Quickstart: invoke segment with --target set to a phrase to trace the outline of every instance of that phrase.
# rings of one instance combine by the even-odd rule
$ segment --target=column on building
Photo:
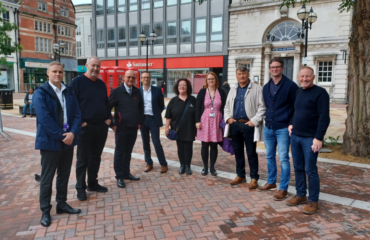
[[[264,45],[265,51],[264,49],[265,61],[264,67],[265,65],[264,72],[264,79],[263,77],[264,84],[267,84],[269,80],[269,62],[271,58],[271,43],[267,42],[269,43],[265,43]]]
[[[294,53],[294,65],[293,74],[293,78],[292,80],[298,84],[298,76],[301,64],[301,51],[302,41],[300,40],[298,40],[293,43],[293,44],[295,48]]]

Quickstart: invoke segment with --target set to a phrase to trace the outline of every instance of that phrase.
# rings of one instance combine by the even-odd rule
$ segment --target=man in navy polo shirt
[[[279,160],[281,164],[281,173],[279,190],[274,194],[273,199],[277,201],[284,200],[288,194],[288,186],[290,179],[290,171],[289,152],[290,138],[288,130],[289,123],[294,113],[294,104],[296,93],[298,88],[297,84],[283,75],[284,63],[282,59],[277,57],[271,59],[269,63],[269,71],[272,77],[263,89],[263,95],[265,104],[267,109],[265,113],[264,139],[266,150],[266,156],[268,171],[268,178],[267,183],[258,189],[262,191],[276,189],[277,170],[276,157],[276,148],[278,145],[278,150]]]

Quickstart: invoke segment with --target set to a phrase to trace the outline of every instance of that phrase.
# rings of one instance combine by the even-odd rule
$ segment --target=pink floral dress
[[[213,102],[213,111],[212,108],[212,103],[208,89],[206,92],[204,103],[204,111],[201,117],[201,129],[197,129],[197,140],[205,142],[223,142],[222,130],[220,125],[222,118],[221,107],[222,103],[221,98],[218,89],[215,95]],[[214,113],[214,117],[209,117],[210,113]]]

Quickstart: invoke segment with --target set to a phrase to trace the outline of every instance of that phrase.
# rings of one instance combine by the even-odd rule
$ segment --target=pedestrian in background
[[[27,113],[27,107],[29,107],[30,111],[30,116],[32,119],[33,115],[33,108],[32,99],[34,90],[31,88],[30,88],[24,99],[24,103],[25,103],[23,110],[23,114],[22,118],[25,118]]]
[[[189,80],[185,78],[181,78],[177,80],[175,85],[173,89],[177,96],[173,97],[170,101],[167,107],[165,116],[166,120],[165,134],[168,135],[170,128],[175,131],[177,127],[181,128],[178,131],[178,138],[176,142],[178,150],[178,155],[181,166],[180,167],[179,173],[184,175],[185,171],[187,175],[192,175],[191,167],[190,167],[193,154],[193,142],[195,139],[196,134],[195,117],[195,111],[196,101],[195,97],[191,95],[192,93],[192,89],[191,84]],[[188,103],[188,107],[181,125],[178,126],[179,121],[185,110]]]
[[[208,159],[210,155],[210,172],[212,176],[217,176],[217,173],[215,169],[215,165],[218,154],[217,144],[223,141],[223,132],[220,124],[222,120],[223,112],[226,100],[226,94],[219,87],[218,79],[216,74],[210,71],[206,76],[204,88],[199,91],[196,101],[196,110],[195,114],[197,133],[197,140],[202,142],[201,154],[204,166],[202,173],[203,177],[208,174]]]
[[[226,98],[227,97],[230,90],[230,86],[228,82],[226,81],[225,81],[222,86],[223,87],[221,87],[224,92],[226,94]]]

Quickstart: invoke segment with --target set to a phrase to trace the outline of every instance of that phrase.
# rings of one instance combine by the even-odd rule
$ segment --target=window
[[[77,41],[77,47],[76,45],[77,51],[77,57],[81,57],[81,42],[79,41]]]
[[[177,5],[175,4],[177,4],[177,0],[167,0],[167,6]]]
[[[69,55],[69,51],[70,47],[69,49],[69,44],[67,41],[65,44],[65,49],[64,53],[65,55]]]
[[[181,43],[191,43],[191,20],[183,20],[181,24]]]
[[[65,47],[59,50],[61,50],[61,54],[64,55],[65,51],[66,48],[66,43],[63,41],[58,41],[59,46],[62,42],[63,43],[65,44],[64,46]]]
[[[154,0],[154,8],[163,7],[163,0]]]
[[[40,38],[36,37],[35,42],[35,50],[38,51],[39,51],[39,47],[38,42],[39,44],[39,39]]]
[[[149,9],[150,9],[150,0],[144,0],[140,1],[142,2],[142,10]]]
[[[212,17],[211,24],[212,22],[211,29],[211,41],[222,41],[223,37],[222,30],[223,25],[222,16],[218,16],[220,17]]]
[[[125,0],[118,0],[118,6],[117,11],[118,13],[122,13],[126,12]]]
[[[125,27],[120,27],[118,30],[118,47],[126,47],[126,36]]]
[[[332,76],[333,66],[333,62],[331,61],[321,61],[319,62],[318,63],[319,67],[318,72],[318,82],[325,83],[332,82]]]
[[[148,24],[146,25],[142,25],[141,28],[142,31],[147,37],[148,38],[151,32],[150,31],[150,25]]]
[[[35,30],[38,30],[38,21],[35,21]]]
[[[43,29],[45,33],[47,31],[46,24],[45,22],[43,25]]]
[[[40,50],[42,53],[43,49],[43,38],[40,38]]]
[[[206,34],[206,19],[197,19],[196,22],[196,31],[195,42],[206,42],[207,39]]]
[[[52,32],[51,31],[51,26],[49,22],[48,27],[48,33]]]
[[[3,14],[3,21],[5,22],[9,22],[9,11],[5,11],[7,12],[3,12],[2,16]]]
[[[130,47],[134,46],[138,46],[138,37],[137,26],[130,26],[130,34],[129,32],[130,41],[129,45]]]
[[[68,28],[68,36],[71,37],[71,28]]]
[[[171,23],[167,23],[167,43],[177,43],[176,32],[177,34],[177,29],[176,22],[169,22]]]
[[[129,2],[130,6],[130,12],[135,11],[137,11],[138,7],[137,4],[137,0],[129,0],[130,4]]]
[[[97,0],[96,3],[96,15],[104,15],[104,0]]]
[[[161,23],[154,23],[154,30],[157,36],[157,40],[153,43],[156,45],[161,44],[163,44],[163,24]]]
[[[57,30],[59,36],[60,33],[60,26],[57,26]]]
[[[110,48],[115,48],[115,33],[114,29],[108,29],[107,34],[107,47]]]
[[[251,62],[247,61],[249,62],[238,62],[238,66],[240,66],[241,65],[246,67],[248,72],[250,72],[251,64]]]
[[[51,53],[52,51],[51,45],[51,41],[49,38],[48,43],[48,52]]]
[[[48,39],[44,39],[44,51],[47,52],[48,52]]]
[[[40,2],[38,2],[38,10],[41,11],[46,12],[47,8],[45,7],[47,6],[46,3]]]
[[[277,24],[270,32],[270,41],[274,42],[281,41],[289,41],[298,39],[297,33],[300,32],[301,26],[302,25],[292,21],[287,21]],[[268,40],[269,40],[269,39],[265,39]]]
[[[68,36],[69,36],[68,31],[69,31],[69,27],[65,27],[65,35]]]
[[[193,1],[191,0],[181,0],[181,4],[191,3]]]
[[[42,31],[42,22],[39,22],[39,31]]]
[[[107,14],[114,14],[115,12],[115,0],[107,0]]]
[[[76,20],[76,22],[75,22],[77,26],[76,31],[76,35],[81,35],[81,21],[80,20]]]
[[[68,17],[68,9],[62,8],[61,7],[60,12],[61,16],[66,17]]]
[[[64,35],[64,27],[62,25],[61,30],[61,35]]]
[[[103,30],[97,30],[97,48],[100,49],[104,48],[105,46],[104,39]]]

